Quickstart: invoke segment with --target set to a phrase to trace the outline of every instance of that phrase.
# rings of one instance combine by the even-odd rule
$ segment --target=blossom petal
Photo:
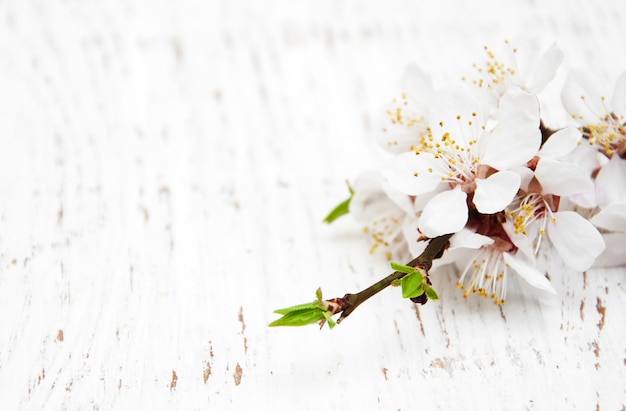
[[[414,201],[413,205],[414,209],[414,213],[419,214],[425,207],[431,199],[441,192],[449,190],[451,188],[447,185],[440,185],[438,189],[434,191],[427,193],[414,197]]]
[[[606,95],[607,87],[596,77],[592,77],[581,72],[571,72],[568,77],[562,91],[561,98],[564,106],[569,114],[579,119],[585,119],[585,121],[590,121],[606,114],[606,108],[601,97]]]
[[[554,77],[559,66],[563,62],[564,54],[560,48],[555,43],[541,56],[532,80],[528,88],[529,91],[533,93],[537,93],[543,89]]]
[[[584,193],[593,190],[594,186],[593,182],[590,176],[586,173],[584,169],[576,164],[542,157],[539,162],[535,170],[535,176],[542,185],[542,192],[545,194],[553,194],[561,196],[567,196],[578,193]]]
[[[489,165],[499,170],[506,169],[525,164],[536,155],[541,143],[541,133],[539,129],[539,108],[536,96],[526,92],[517,87],[512,87],[502,96],[496,116],[498,123],[495,129],[479,141],[481,153],[481,163]]]
[[[580,215],[572,211],[563,211],[554,213],[554,220],[548,223],[547,228],[549,237],[553,245],[564,261],[567,265],[576,270],[583,271],[591,267],[595,260],[602,252],[605,248],[605,244],[599,232],[590,222]]]
[[[626,72],[624,72],[618,79],[615,86],[612,102],[613,106],[613,110],[617,113],[622,114],[626,114]]]
[[[453,235],[450,240],[449,250],[460,248],[464,248],[477,249],[485,245],[489,245],[494,243],[493,239],[487,236],[482,235],[475,232],[466,228],[464,228],[458,232]]]
[[[597,146],[592,145],[588,144],[581,144],[567,156],[567,161],[577,164],[585,169],[586,173],[590,175],[597,171],[598,168],[603,165],[600,161],[602,157],[606,158],[602,153],[600,158],[598,155]]]
[[[357,222],[370,222],[386,214],[391,210],[395,210],[396,208],[390,199],[386,196],[381,187],[381,181],[380,174],[374,171],[366,171],[357,177],[353,184],[354,194],[350,202],[350,213]]]
[[[470,259],[475,259],[478,248],[479,249],[484,245],[489,245],[494,243],[494,240],[489,237],[476,233],[474,231],[464,228],[453,235],[450,239],[450,246],[442,256],[433,262],[433,266],[442,266],[448,264],[455,263],[460,267],[464,267]]]
[[[415,215],[413,203],[411,199],[408,195],[398,191],[389,185],[388,182],[381,178],[380,181],[380,185],[382,190],[388,197],[391,201],[401,209],[408,215]]]
[[[510,169],[509,171],[513,171],[520,175],[521,179],[520,188],[525,191],[528,191],[528,187],[534,176],[534,172],[526,166],[518,166]]]
[[[455,189],[441,192],[432,199],[425,207],[420,218],[419,229],[426,236],[432,238],[446,234],[458,232],[464,227],[468,220],[467,194],[462,191],[460,187],[456,187]]]
[[[560,130],[551,135],[539,151],[538,155],[542,158],[548,157],[551,158],[557,158],[565,156],[572,152],[577,146],[582,136],[581,132],[574,127],[570,126]]]
[[[536,288],[544,290],[554,294],[556,294],[555,290],[548,279],[538,270],[534,266],[517,255],[514,256],[508,253],[503,253],[504,261],[522,278],[530,285]]]
[[[432,81],[431,76],[425,72],[415,63],[411,63],[406,68],[401,83],[404,92],[408,94],[410,98],[416,99],[425,106],[427,102],[431,101],[435,93]],[[416,96],[410,96],[414,94]]]
[[[596,199],[601,208],[616,202],[626,200],[626,160],[622,159],[617,155],[614,155],[608,163],[602,167],[596,178]]]
[[[390,117],[395,114],[385,114],[385,118],[380,121],[381,124],[378,131],[374,134],[374,138],[377,144],[384,149],[394,154],[398,154],[410,151],[412,146],[414,146],[419,142],[422,133],[426,131],[428,124],[425,119],[420,121],[416,120],[411,122],[409,127],[406,123],[400,123],[395,119],[392,121]],[[421,119],[424,115],[412,109],[412,107],[405,107],[402,114],[406,118]],[[388,105],[384,109],[385,113],[393,113],[397,108],[397,103]]]
[[[441,177],[447,174],[447,169],[444,162],[437,159],[430,153],[422,153],[418,155],[413,152],[407,152],[397,156],[385,166],[382,172],[384,176],[392,187],[399,191],[409,195],[419,195],[433,191],[441,184]]]
[[[367,190],[360,190],[355,192],[350,203],[350,213],[356,222],[367,223],[381,218],[384,216],[395,212],[399,214],[401,213],[401,209],[397,208],[393,202],[381,191]]]
[[[572,202],[581,207],[591,209],[596,207],[597,203],[595,194],[595,190],[591,190],[586,192],[573,194],[569,198]]]
[[[624,250],[624,244],[626,244],[626,233],[607,233],[602,235],[606,245],[606,248],[602,254],[597,258],[593,266],[596,267],[613,267],[626,265],[626,254]]]
[[[418,218],[406,218],[402,225],[402,229],[404,237],[408,245],[409,250],[413,258],[417,257],[419,255],[424,251],[428,244],[428,241],[418,241],[421,236],[418,230],[419,220]]]
[[[590,220],[596,226],[611,231],[616,231],[626,233],[626,201],[622,201],[611,204],[603,209]],[[623,244],[621,249],[624,249]]]
[[[520,233],[516,233],[516,229],[511,221],[507,219],[508,220],[502,225],[505,231],[515,246],[530,260],[535,260],[535,244],[532,243],[531,239],[536,239],[538,234],[539,229],[538,224],[532,224],[527,227],[527,234]]]
[[[402,98],[389,103],[382,111],[382,117],[379,123],[378,131],[374,136],[378,144],[386,150],[396,154],[411,151],[411,147],[419,143],[421,136],[426,130],[428,123],[426,117],[426,113],[436,98],[430,76],[424,72],[415,64],[411,64],[406,69],[401,84]]]
[[[496,173],[490,176],[486,179],[476,179],[476,188],[473,199],[474,204],[480,213],[487,214],[492,214],[501,211],[510,204],[517,192],[520,186],[521,178],[519,174],[514,172],[505,170]]]

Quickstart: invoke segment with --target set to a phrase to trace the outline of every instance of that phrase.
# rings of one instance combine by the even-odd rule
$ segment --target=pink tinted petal
[[[570,211],[554,212],[555,222],[548,222],[547,229],[549,237],[553,245],[564,261],[567,265],[576,270],[581,271],[587,270],[593,264],[595,259],[601,254],[605,247],[602,237],[596,228],[587,220],[575,212]]]
[[[395,189],[409,195],[419,195],[433,191],[441,184],[441,177],[448,173],[444,162],[437,159],[430,153],[422,153],[417,155],[413,152],[409,152],[398,155],[383,168],[382,173],[390,185]]]
[[[476,187],[473,199],[474,204],[480,213],[487,214],[492,214],[501,211],[510,204],[514,197],[517,193],[521,182],[521,178],[519,174],[511,171],[500,171],[490,176],[486,179],[475,179]]]
[[[529,262],[525,261],[519,254],[514,256],[508,253],[503,253],[504,261],[522,278],[530,285],[536,288],[544,290],[554,294],[557,293],[547,278]]]
[[[590,220],[596,226],[611,231],[626,232],[626,201],[622,201],[611,204],[603,209]],[[622,246],[626,251],[626,243]]]
[[[432,238],[446,234],[458,232],[464,227],[468,219],[467,196],[458,186],[454,190],[444,191],[435,196],[425,207],[420,218],[419,229],[426,236]]]
[[[538,155],[543,158],[547,157],[552,158],[557,158],[565,156],[572,152],[577,146],[582,136],[580,131],[573,127],[567,127],[560,130],[551,135],[539,151]]]
[[[533,93],[537,93],[543,89],[554,77],[559,66],[563,60],[564,54],[556,44],[554,44],[541,56],[532,80],[527,90]]]
[[[536,155],[541,143],[541,133],[539,129],[539,108],[537,98],[533,95],[524,91],[517,87],[512,87],[500,98],[500,105],[496,114],[498,123],[494,130],[479,141],[481,153],[481,163],[489,165],[497,169],[506,169],[525,164]]]
[[[550,159],[552,158],[541,158],[535,170],[535,176],[542,185],[542,192],[545,194],[553,194],[561,196],[567,196],[578,193],[590,192],[595,187],[591,178],[584,170],[576,164]]]
[[[615,154],[608,163],[601,169],[596,178],[596,199],[601,208],[616,202],[626,200],[626,161]]]

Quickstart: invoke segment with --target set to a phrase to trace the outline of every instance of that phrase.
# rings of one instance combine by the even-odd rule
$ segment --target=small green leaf
[[[323,325],[326,321],[331,329],[337,324],[331,317],[333,315],[328,310],[328,302],[322,300],[322,292],[320,287],[316,291],[317,300],[312,302],[275,310],[274,313],[284,315],[268,325],[271,327],[278,326],[302,326],[317,323]]]
[[[417,269],[413,267],[400,264],[395,262],[391,262],[391,268],[395,270],[396,271],[405,273],[410,274],[416,271],[418,271]]]
[[[331,223],[340,217],[345,215],[349,213],[350,203],[354,195],[354,191],[348,182],[346,180],[350,194],[349,198],[345,200],[339,204],[327,215],[323,221],[329,224]]]
[[[282,314],[285,315],[290,313],[295,312],[314,309],[321,309],[319,301],[314,301],[316,302],[307,303],[293,306],[285,308],[275,310],[274,313],[278,314]]]
[[[338,205],[325,217],[324,222],[329,224],[331,223],[340,217],[344,215],[349,214],[349,208],[352,196],[342,202]]]
[[[402,288],[402,294],[403,298],[414,298],[419,296],[424,293],[424,279],[422,275],[419,271],[414,271],[414,272],[403,277],[401,282]]]
[[[427,285],[423,288],[425,288],[425,292],[429,300],[439,300],[439,297],[436,291],[430,286]]]
[[[330,329],[332,329],[335,327],[336,323],[332,318],[330,312],[326,311],[323,312],[324,317],[327,322]]]
[[[302,310],[290,312],[286,314],[282,317],[276,320],[269,324],[270,327],[277,326],[302,326],[317,323],[325,318],[325,313],[328,312],[317,308],[314,309]]]

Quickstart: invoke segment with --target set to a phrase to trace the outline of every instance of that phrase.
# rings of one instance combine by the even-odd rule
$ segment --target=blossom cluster
[[[507,40],[498,54],[485,46],[486,58],[472,69],[476,79],[463,78],[457,85],[436,88],[429,75],[413,64],[406,70],[401,92],[384,110],[377,141],[388,153],[377,169],[364,173],[353,182],[349,211],[356,220],[365,224],[364,230],[372,239],[371,253],[383,250],[388,259],[420,255],[431,238],[453,233],[448,248],[438,264],[456,263],[460,273],[458,285],[466,295],[477,294],[501,304],[505,301],[507,277],[512,271],[533,286],[552,293],[554,289],[536,261],[548,250],[574,270],[584,271],[593,266],[611,266],[625,264],[626,221],[626,73],[619,78],[612,95],[607,95],[594,79],[577,72],[570,73],[562,91],[561,99],[571,121],[557,129],[548,129],[542,121],[538,94],[552,81],[563,58],[563,52],[555,45],[540,53],[538,58],[521,61],[518,51]]]

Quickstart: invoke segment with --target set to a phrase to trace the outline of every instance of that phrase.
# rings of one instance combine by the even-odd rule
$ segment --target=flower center
[[[415,105],[407,98],[407,93],[403,92],[400,99],[394,98],[392,107],[386,110],[386,114],[391,124],[397,127],[403,127],[410,130],[411,133],[415,132],[415,141],[420,140],[425,134],[424,130],[427,125],[423,114],[420,114]],[[397,133],[389,133],[390,139],[385,142],[390,147],[398,146],[400,144]],[[385,133],[388,133],[389,131],[386,127],[381,130]]]
[[[469,262],[466,266],[457,284],[460,289],[464,290],[464,298],[467,298],[470,294],[476,294],[488,299],[493,299],[495,304],[500,305],[505,302],[506,292],[506,288],[507,266],[503,258],[503,252],[497,247],[489,246],[483,246],[478,252],[477,257]]]
[[[430,127],[426,127],[426,132],[422,134],[419,143],[410,147],[416,154],[425,153],[433,154],[435,158],[444,162],[447,168],[447,172],[441,175],[441,181],[449,184],[451,188],[461,185],[465,193],[472,193],[476,187],[475,182],[480,166],[480,160],[474,149],[479,140],[476,136],[484,132],[485,126],[476,122],[477,112],[472,112],[469,120],[464,119],[459,113],[456,117],[458,131],[458,137],[453,137],[449,131],[444,131],[444,121],[439,122],[440,132],[440,137],[436,137]],[[471,131],[464,131],[466,126],[465,120]],[[468,132],[471,136],[464,135]],[[480,127],[479,131],[475,130]]]
[[[535,256],[539,249],[543,237],[545,236],[547,223],[556,221],[552,213],[559,208],[560,197],[552,195],[544,195],[533,192],[518,197],[508,209],[504,212],[507,219],[513,223],[514,231],[515,235],[529,235],[529,228],[535,224],[539,224],[537,232],[531,231],[531,235],[536,235],[535,243],[530,245],[534,250]]]
[[[584,137],[588,139],[590,145],[597,145],[600,149],[610,159],[615,152],[622,158],[626,158],[626,124],[624,121],[624,116],[619,116],[613,112],[600,118],[600,122],[596,124],[587,124],[580,129]]]
[[[598,122],[594,124],[589,123],[580,128],[580,130],[584,137],[588,139],[590,145],[594,145],[598,146],[600,151],[610,158],[616,153],[622,158],[626,158],[626,124],[624,115],[618,115],[606,106],[606,96],[601,96],[601,101],[604,113],[604,115],[596,113],[593,108],[587,101],[586,95],[579,96],[591,112],[598,118]],[[573,114],[572,117],[578,120],[584,120],[584,116]]]
[[[516,60],[515,55],[518,50],[511,47],[508,40],[505,40],[510,55],[510,59],[513,64],[509,65],[498,59],[493,51],[485,44],[484,49],[488,57],[487,61],[482,66],[474,62],[473,67],[479,72],[479,78],[472,80],[473,84],[480,88],[485,88],[492,89],[502,94],[514,81],[517,71],[512,65],[516,65]]]
[[[385,256],[388,261],[392,260],[394,256],[401,257],[399,254],[403,254],[404,245],[401,224],[399,217],[391,213],[388,215],[384,216],[379,219],[373,220],[370,224],[363,227],[363,232],[370,235],[372,242],[369,252],[371,254],[376,253],[379,249],[383,249]]]

